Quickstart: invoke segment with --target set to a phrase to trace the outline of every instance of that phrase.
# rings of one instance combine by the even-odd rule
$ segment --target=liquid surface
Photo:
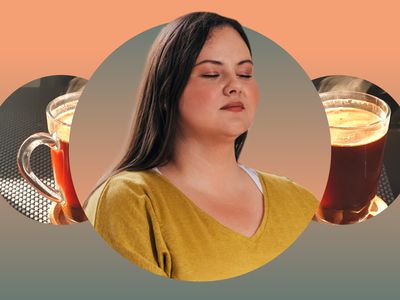
[[[65,142],[69,142],[70,130],[70,126],[72,123],[74,112],[74,110],[71,110],[61,114],[57,117],[57,120],[61,121],[63,123],[55,122],[54,123],[54,130],[57,134],[58,138]]]
[[[334,107],[332,108],[326,108],[325,110],[330,128],[331,140],[332,145],[339,146],[351,146],[368,144],[381,138],[386,133],[385,122],[378,122],[382,119],[376,114],[363,109],[348,107]]]
[[[326,111],[328,117],[328,121],[330,126],[341,127],[351,127],[366,126],[372,123],[376,122],[380,120],[379,116],[371,112],[362,109],[349,107],[339,107],[335,108],[328,108]]]

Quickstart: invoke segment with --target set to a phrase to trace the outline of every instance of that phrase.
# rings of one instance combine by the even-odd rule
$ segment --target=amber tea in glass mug
[[[86,220],[86,216],[81,206],[74,188],[71,176],[69,160],[69,139],[71,126],[74,112],[80,96],[82,92],[76,92],[63,95],[52,100],[47,106],[46,113],[48,129],[49,133],[40,132],[32,135],[24,141],[19,150],[17,160],[19,170],[23,177],[36,189],[47,198],[61,205],[62,212],[69,222],[81,222]],[[48,186],[38,179],[36,175],[32,172],[30,164],[30,156],[34,149],[40,145],[47,145],[50,149],[53,173],[56,185],[56,190]]]
[[[328,120],[331,138],[331,165],[327,185],[317,215],[320,220],[335,224],[349,224],[363,221],[368,216],[371,203],[377,192],[378,184],[383,162],[385,140],[390,118],[390,108],[385,102],[374,96],[365,93],[342,91],[333,91],[320,94]]]

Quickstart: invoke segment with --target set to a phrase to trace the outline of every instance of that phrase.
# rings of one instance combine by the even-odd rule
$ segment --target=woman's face
[[[259,92],[253,73],[253,65],[249,49],[237,31],[228,25],[212,30],[197,59],[179,103],[179,110],[180,114],[179,125],[180,133],[186,137],[228,139],[233,140],[251,127],[259,97]]]

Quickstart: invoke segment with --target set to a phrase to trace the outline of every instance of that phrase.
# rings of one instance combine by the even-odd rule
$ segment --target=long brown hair
[[[230,26],[238,32],[243,39],[251,53],[250,43],[241,25],[237,21],[214,13],[204,12],[195,12],[183,16],[173,21],[163,28],[153,44],[149,53],[140,89],[136,114],[134,121],[133,132],[129,147],[124,157],[114,170],[113,174],[124,170],[137,171],[148,169],[166,164],[172,156],[179,115],[178,107],[180,99],[199,54],[211,31],[217,27]],[[247,135],[247,131],[236,138],[234,148],[236,160],[238,160]]]

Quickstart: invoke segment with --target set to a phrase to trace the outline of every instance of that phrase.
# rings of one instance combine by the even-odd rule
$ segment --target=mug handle
[[[60,192],[45,184],[34,174],[31,168],[30,159],[32,153],[34,149],[41,145],[45,145],[52,149],[58,150],[59,146],[57,140],[47,133],[41,132],[32,135],[25,140],[20,147],[17,156],[17,162],[18,168],[22,176],[39,192],[52,201],[62,204],[63,202],[62,196]]]

